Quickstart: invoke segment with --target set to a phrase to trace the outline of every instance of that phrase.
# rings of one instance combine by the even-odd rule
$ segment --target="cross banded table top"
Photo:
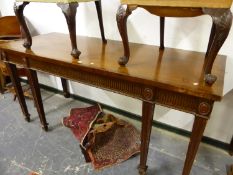
[[[161,6],[178,7],[198,7],[217,8],[230,8],[232,3],[232,0],[121,0],[122,5],[123,4],[149,6]]]
[[[22,58],[27,57],[29,65],[45,63],[53,65],[60,65],[66,70],[73,69],[91,72],[95,75],[100,75],[105,77],[118,78],[122,81],[129,81],[136,84],[138,83],[144,86],[161,87],[168,90],[200,97],[204,97],[208,99],[220,100],[223,94],[223,86],[225,71],[226,56],[217,56],[213,69],[213,74],[218,77],[217,81],[211,86],[205,84],[202,74],[202,69],[205,57],[205,53],[168,48],[163,51],[159,51],[159,47],[156,46],[130,43],[131,51],[131,58],[127,66],[119,66],[117,61],[123,52],[122,42],[109,40],[106,45],[103,44],[101,39],[89,37],[77,36],[78,41],[78,47],[82,52],[79,60],[73,58],[70,54],[70,49],[71,49],[69,36],[65,34],[53,33],[33,37],[33,43],[31,50],[26,50],[22,45],[22,41],[13,41],[0,45],[0,48],[10,56],[15,62],[22,63]]]

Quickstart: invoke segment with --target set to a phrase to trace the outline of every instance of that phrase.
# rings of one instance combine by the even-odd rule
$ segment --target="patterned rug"
[[[71,110],[69,117],[64,117],[63,122],[64,126],[70,128],[77,139],[79,140],[82,151],[85,157],[87,162],[91,161],[95,169],[100,169],[114,165],[124,161],[128,159],[132,156],[140,152],[140,133],[133,125],[110,114],[105,114],[99,105],[95,105],[87,108],[75,108]]]
[[[31,172],[31,173],[28,174],[31,175],[41,175],[35,172]]]

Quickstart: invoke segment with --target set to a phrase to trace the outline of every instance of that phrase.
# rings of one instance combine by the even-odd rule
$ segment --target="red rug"
[[[140,134],[138,130],[131,124],[123,120],[117,118],[112,115],[103,113],[99,105],[95,105],[87,108],[76,108],[71,110],[70,116],[63,119],[63,124],[71,129],[75,136],[80,142],[81,147],[83,148],[83,152],[88,159],[90,159],[95,169],[100,169],[114,165],[124,161],[128,159],[132,156],[140,152]]]

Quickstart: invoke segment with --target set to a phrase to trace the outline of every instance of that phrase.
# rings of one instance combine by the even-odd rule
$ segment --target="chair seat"
[[[177,7],[198,7],[217,8],[230,8],[232,4],[232,0],[121,0],[121,3],[124,4],[132,5],[151,6],[160,6]]]
[[[36,2],[51,3],[65,3],[80,2],[86,2],[95,1],[99,1],[97,0],[16,0],[16,2]]]

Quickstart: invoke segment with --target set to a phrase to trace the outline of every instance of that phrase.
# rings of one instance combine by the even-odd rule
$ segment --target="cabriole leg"
[[[29,30],[26,23],[25,18],[23,13],[25,6],[29,4],[29,2],[17,3],[16,1],[14,4],[14,11],[17,18],[20,24],[23,34],[23,36],[25,36],[24,42],[23,46],[28,49],[30,49],[32,44],[32,38]]]
[[[116,16],[118,28],[119,31],[122,39],[124,50],[124,56],[120,57],[120,60],[119,58],[118,63],[121,65],[125,65],[129,61],[130,53],[128,37],[127,30],[127,20],[129,15],[131,15],[132,11],[136,9],[138,7],[136,6],[132,6],[128,5],[126,10],[123,6],[124,5],[120,5]]]
[[[19,78],[17,70],[16,65],[8,63],[6,63],[7,68],[9,73],[10,73],[11,80],[12,82],[17,96],[23,113],[25,117],[25,120],[28,122],[30,122],[30,114],[28,112],[27,106],[25,100],[25,99],[22,88]]]
[[[229,33],[232,23],[232,14],[230,10],[231,9],[214,9],[204,8],[203,11],[204,14],[207,14],[211,16],[213,20],[213,23],[209,42],[205,61],[204,68],[205,78],[205,82],[210,85],[212,85],[217,79],[216,75],[211,74],[213,64],[218,53],[225,41]]]
[[[78,49],[77,47],[76,32],[76,14],[77,8],[79,4],[76,2],[72,2],[74,3],[59,3],[57,4],[61,9],[66,19],[68,27],[71,43],[72,48],[71,55],[76,58],[78,59],[81,53]]]

